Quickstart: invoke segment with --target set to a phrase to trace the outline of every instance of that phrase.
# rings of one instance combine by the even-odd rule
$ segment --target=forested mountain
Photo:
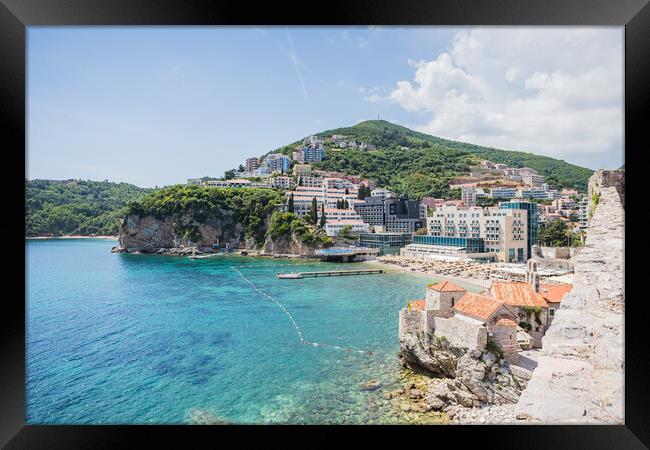
[[[122,216],[130,202],[141,199],[154,189],[141,188],[127,183],[119,183],[77,180],[37,180],[26,180],[26,235],[59,235],[80,234],[113,235],[117,234],[117,219]]]
[[[548,157],[523,152],[497,149],[443,139],[419,132],[382,120],[373,120],[359,123],[350,127],[329,130],[316,134],[326,139],[334,135],[344,135],[347,139],[374,145],[377,150],[339,149],[326,141],[326,156],[323,162],[315,164],[316,168],[339,171],[348,174],[360,175],[376,180],[379,185],[416,198],[424,196],[452,196],[447,186],[450,178],[467,174],[470,165],[485,159],[515,167],[530,167],[546,177],[549,184],[559,187],[574,187],[584,192],[593,170]],[[274,151],[289,155],[302,141],[297,141]]]

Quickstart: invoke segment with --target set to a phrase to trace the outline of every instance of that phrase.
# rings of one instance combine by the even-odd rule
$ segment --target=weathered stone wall
[[[400,340],[406,333],[411,333],[416,334],[425,331],[426,322],[427,320],[425,311],[415,310],[408,311],[408,308],[402,308],[399,313],[399,334]]]
[[[589,207],[591,211],[592,203],[592,198],[594,193],[598,193],[602,188],[611,187],[615,188],[619,195],[621,205],[624,209],[625,201],[625,171],[621,170],[600,170],[595,172],[593,176],[589,179],[588,188]]]
[[[543,357],[541,357],[526,390],[522,394],[516,409],[517,415],[546,423],[597,423],[624,424],[624,339],[623,332],[624,310],[624,213],[622,192],[624,192],[624,172],[615,170],[615,174],[596,173],[590,180],[590,198],[593,193],[599,194],[599,200],[589,224],[585,246],[575,260],[574,288],[564,298],[542,342]]]
[[[516,359],[516,355],[518,351],[517,344],[517,329],[515,325],[511,327],[498,325],[493,327],[492,331],[495,341],[501,348],[505,356],[510,362],[514,362]]]
[[[478,350],[483,351],[487,343],[487,328],[479,322],[472,319],[467,319],[456,316],[450,318],[436,317],[430,317],[431,327],[435,330],[434,335],[438,337],[444,336],[453,346],[462,347],[472,350]]]

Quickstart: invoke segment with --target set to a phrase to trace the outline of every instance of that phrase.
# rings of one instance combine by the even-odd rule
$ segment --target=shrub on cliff
[[[268,234],[272,239],[277,240],[287,237],[290,234],[297,236],[305,243],[326,246],[334,244],[334,240],[326,235],[322,229],[319,229],[302,219],[297,217],[294,213],[289,212],[275,211],[272,215],[269,224]]]
[[[212,218],[221,218],[224,211],[233,211],[235,220],[243,225],[246,238],[253,238],[259,243],[263,242],[266,231],[265,224],[268,217],[282,205],[284,197],[281,192],[271,189],[241,188],[219,188],[194,185],[175,185],[160,189],[148,195],[139,201],[128,204],[127,214],[136,214],[142,216],[152,216],[160,219],[171,217],[175,223],[175,231],[179,233],[192,232],[184,229],[180,219],[185,215],[189,215],[197,222],[204,222]]]

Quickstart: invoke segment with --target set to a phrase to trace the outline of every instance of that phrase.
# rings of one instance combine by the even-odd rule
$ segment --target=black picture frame
[[[25,133],[26,27],[41,25],[397,25],[610,25],[625,26],[625,122],[626,172],[643,171],[641,163],[633,163],[646,152],[650,98],[648,91],[650,76],[650,7],[647,0],[503,0],[485,1],[473,0],[401,1],[376,0],[334,1],[300,6],[270,2],[254,5],[243,2],[220,2],[197,0],[117,0],[0,0],[0,111],[3,134],[6,178],[3,185],[11,216],[0,221],[12,269],[8,269],[0,317],[0,445],[12,448],[126,448],[136,446],[138,440],[150,445],[181,440],[186,448],[186,439],[205,438],[214,446],[224,443],[223,434],[238,434],[242,445],[260,433],[271,436],[288,431],[294,438],[286,445],[297,446],[296,433],[317,433],[323,443],[334,441],[333,431],[359,431],[382,440],[393,435],[404,445],[443,445],[442,436],[453,438],[456,443],[502,448],[646,448],[650,441],[647,380],[649,371],[645,317],[647,295],[627,295],[625,339],[626,364],[625,379],[625,426],[491,426],[411,427],[404,433],[403,427],[368,427],[144,426],[43,426],[25,425],[25,249],[19,238],[24,232],[24,177],[26,144]],[[625,236],[632,242],[645,235],[642,221],[629,220]],[[635,178],[627,176],[626,203],[634,206],[643,188],[635,188]],[[633,264],[628,261],[626,252],[626,280],[635,280]]]

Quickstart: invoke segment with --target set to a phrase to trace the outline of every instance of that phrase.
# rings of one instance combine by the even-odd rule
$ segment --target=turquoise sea
[[[27,424],[178,424],[217,420],[233,423],[392,423],[391,404],[382,395],[396,383],[398,370],[398,311],[409,299],[424,298],[425,284],[434,280],[420,276],[391,273],[379,275],[278,280],[275,273],[358,267],[363,264],[339,264],[231,256],[194,260],[182,257],[118,254],[109,253],[116,241],[97,239],[26,240],[27,298]],[[377,391],[362,391],[359,385],[372,379],[380,379],[385,385]]]

